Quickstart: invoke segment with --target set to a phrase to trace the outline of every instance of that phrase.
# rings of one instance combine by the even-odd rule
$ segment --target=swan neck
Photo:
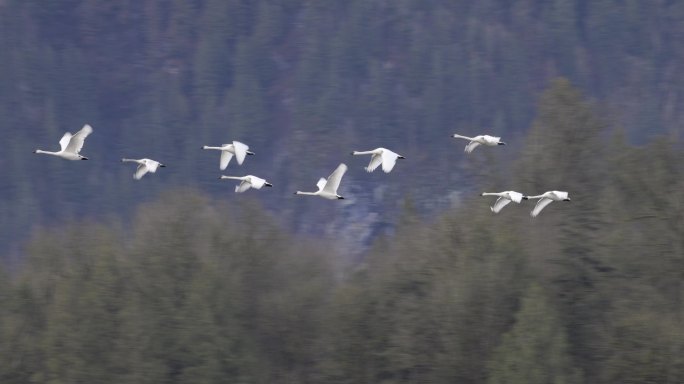
[[[58,155],[58,152],[46,151],[38,149],[34,151],[35,153],[39,154],[56,155],[54,156]]]
[[[372,151],[353,151],[352,154],[355,155],[364,155],[373,154],[376,152]]]
[[[484,192],[483,194],[482,192],[482,196],[502,196],[502,193],[488,193]]]
[[[459,138],[469,140],[471,140],[472,142],[473,138],[457,134],[453,134],[454,139],[455,138]]]
[[[222,149],[221,147],[207,146],[203,146],[203,149],[221,150]]]
[[[317,195],[317,193],[315,192],[307,192],[297,191],[296,194],[299,195]]]

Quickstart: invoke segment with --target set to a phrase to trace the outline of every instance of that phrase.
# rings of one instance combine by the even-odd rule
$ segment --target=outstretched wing
[[[320,178],[316,185],[317,185],[319,191],[323,189],[325,186],[327,182],[328,181],[324,178]]]
[[[247,154],[247,152],[249,148],[248,146],[242,143],[237,141],[233,141],[233,145],[235,154],[238,164],[242,165]]]
[[[134,175],[134,179],[139,180],[148,172],[148,167],[143,164],[139,164],[136,171]]]
[[[86,124],[82,129],[71,137],[66,148],[66,152],[69,152],[77,154],[80,152],[84,144],[85,138],[93,132],[91,125]],[[61,139],[64,140],[64,139],[66,135]],[[59,144],[62,144],[61,140]]]
[[[72,138],[72,134],[70,132],[66,132],[60,140],[59,143],[62,151],[64,151],[67,147],[71,138]]]
[[[393,152],[386,150],[382,152],[382,168],[385,173],[389,173],[392,170],[396,163],[397,159],[399,155]]]
[[[241,193],[246,191],[252,187],[252,185],[249,181],[245,180],[235,187],[235,192],[237,193]]]
[[[233,154],[225,150],[221,150],[220,164],[220,168],[221,170],[225,170],[233,156]]]
[[[491,211],[495,213],[502,211],[500,210],[512,201],[504,197],[499,197],[493,206],[490,207]]]
[[[343,176],[347,170],[347,166],[342,162],[336,169],[328,178],[323,190],[329,193],[336,194],[340,183]]]
[[[543,197],[537,203],[535,207],[531,213],[531,217],[536,217],[541,211],[543,209],[549,204],[553,201],[549,198]]]
[[[471,153],[474,149],[480,145],[480,143],[475,141],[471,141],[465,148],[465,152],[467,153]]]
[[[373,154],[370,161],[369,165],[366,167],[366,171],[370,173],[371,172],[372,172],[383,162],[383,158],[378,154]]]

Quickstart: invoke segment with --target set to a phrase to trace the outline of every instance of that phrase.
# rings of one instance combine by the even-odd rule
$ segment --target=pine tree
[[[569,384],[582,382],[580,372],[574,365],[570,356],[566,332],[554,308],[549,304],[543,289],[540,285],[533,284],[522,299],[520,309],[516,316],[515,323],[509,332],[504,335],[501,343],[494,353],[490,362],[490,373],[488,377],[488,383],[525,384],[548,383]]]

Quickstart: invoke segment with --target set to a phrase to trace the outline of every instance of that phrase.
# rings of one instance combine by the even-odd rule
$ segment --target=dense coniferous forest
[[[681,143],[683,90],[680,76],[684,55],[684,3],[665,1],[447,1],[161,0],[127,1],[66,0],[57,2],[0,0],[0,132],[4,133],[0,187],[0,383],[683,383],[684,375],[684,153]],[[241,166],[232,163],[224,174],[265,176],[275,188],[233,195],[233,184],[219,183],[218,155],[199,148],[235,140],[247,142],[255,153]],[[553,203],[536,219],[528,217],[534,203],[512,204],[495,216],[479,193],[509,189],[535,195],[554,188],[571,192],[572,203]],[[88,162],[67,162],[30,153],[36,148],[55,149],[64,131],[76,131],[87,121],[95,128],[83,150]],[[340,161],[350,166],[341,188],[348,199],[339,202],[293,197],[291,193],[327,176]],[[406,156],[391,174],[364,172],[368,159],[351,158],[349,151],[386,146]],[[463,154],[464,142],[446,138],[453,133],[502,135],[510,145]],[[132,179],[133,169],[119,164],[120,157],[152,157],[169,166],[138,182]]]

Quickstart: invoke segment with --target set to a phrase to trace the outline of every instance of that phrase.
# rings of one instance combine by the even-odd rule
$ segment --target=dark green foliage
[[[515,383],[684,383],[684,161],[679,140],[683,7],[679,2],[597,1],[322,1],[172,0],[123,1],[71,0],[63,2],[0,0],[0,132],[4,133],[0,187],[0,245],[25,257],[0,273],[0,383]],[[351,206],[307,205],[309,201],[284,200],[281,191],[313,184],[311,172],[322,172],[360,144],[391,146],[408,158],[390,175],[350,172],[344,186],[356,200]],[[294,235],[290,223],[339,229],[355,221],[329,224],[365,203],[354,188],[380,178],[388,188],[377,214],[395,225],[362,254],[348,255],[342,242]],[[218,160],[198,148],[242,139],[255,149],[247,172],[272,172],[274,186],[269,212],[246,194],[231,202],[224,185],[212,185]],[[494,217],[478,192],[511,188],[532,195],[555,189],[569,190],[573,203],[552,203],[536,220],[527,216],[534,204],[512,204]],[[86,165],[30,156],[35,147],[56,146],[62,131],[77,129],[87,121],[97,129],[83,151],[93,159]],[[486,132],[511,138],[504,152],[482,148],[466,158],[447,135],[456,131],[466,134]],[[167,171],[133,184],[130,170],[114,167],[121,156],[151,156],[170,164]],[[172,187],[191,184],[221,195],[222,203],[202,193]],[[656,131],[668,136],[651,140]]]

